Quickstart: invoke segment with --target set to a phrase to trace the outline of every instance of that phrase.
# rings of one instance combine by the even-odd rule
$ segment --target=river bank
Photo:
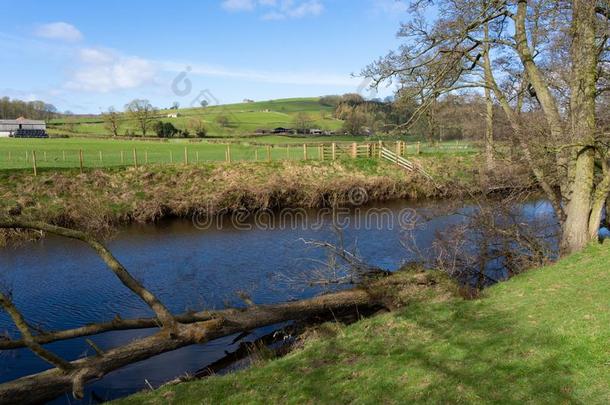
[[[171,217],[213,216],[241,210],[245,212],[291,207],[316,208],[341,205],[347,206],[369,202],[403,199],[414,200],[434,198],[459,197],[478,187],[477,156],[454,156],[449,159],[430,156],[418,161],[436,181],[432,182],[417,173],[409,173],[391,164],[372,159],[349,160],[332,162],[292,162],[213,164],[186,166],[151,166],[136,168],[87,171],[83,173],[72,171],[45,171],[35,177],[25,172],[4,172],[0,174],[0,212],[10,216],[18,216],[82,230],[103,237],[119,225],[133,223],[150,223]],[[6,240],[15,236],[4,232],[1,236]],[[354,202],[354,189],[358,197]]]
[[[592,246],[553,265],[531,271],[489,288],[480,299],[467,300],[455,295],[434,295],[420,301],[414,301],[395,311],[363,320],[349,326],[328,326],[326,335],[308,338],[301,349],[277,360],[262,362],[257,367],[220,377],[168,386],[119,400],[117,404],[145,404],[168,403],[194,404],[241,403],[328,403],[375,402],[393,403],[416,402],[444,402],[448,397],[462,403],[512,402],[559,403],[563,402],[608,403],[610,396],[607,382],[610,378],[610,370],[607,365],[610,317],[607,287],[610,281],[607,265],[610,255],[610,248],[607,244]]]

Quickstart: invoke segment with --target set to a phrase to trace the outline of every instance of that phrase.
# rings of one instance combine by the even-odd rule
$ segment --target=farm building
[[[279,127],[277,128],[276,128],[271,132],[274,134],[291,134],[295,133],[295,130],[289,128]]]
[[[47,137],[46,130],[46,125],[45,121],[37,120],[31,120],[20,117],[14,120],[0,120],[0,137]]]

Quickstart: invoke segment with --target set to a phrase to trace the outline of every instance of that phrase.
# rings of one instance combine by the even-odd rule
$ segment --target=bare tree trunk
[[[494,154],[494,136],[493,129],[494,119],[493,102],[491,94],[492,84],[492,72],[491,59],[489,54],[490,50],[489,42],[485,42],[483,56],[485,83],[486,117],[485,147],[486,165],[487,172],[491,172],[495,169]],[[489,41],[489,23],[485,23],[484,29],[485,41]]]
[[[56,368],[8,382],[0,385],[0,403],[34,404],[49,401],[67,391],[73,390],[77,397],[82,396],[84,384],[89,381],[100,378],[114,370],[145,359],[192,344],[201,344],[225,336],[285,321],[327,312],[382,304],[383,297],[363,289],[358,289],[315,297],[311,299],[275,305],[256,306],[243,310],[231,310],[223,311],[223,317],[187,325],[179,324],[177,332],[173,337],[162,331],[149,337],[139,339],[121,347],[109,350],[100,355],[77,360],[70,363],[75,372],[65,373]]]
[[[85,384],[124,366],[188,345],[204,343],[214,339],[290,320],[295,320],[323,313],[367,307],[372,309],[383,306],[388,294],[388,288],[392,285],[405,283],[399,279],[389,279],[371,280],[369,284],[353,290],[324,295],[310,299],[273,305],[257,306],[253,304],[246,309],[232,309],[183,315],[174,317],[157,297],[135,280],[102,243],[80,232],[43,223],[13,220],[0,223],[0,228],[40,230],[84,241],[98,253],[123,284],[150,306],[157,318],[119,320],[62,331],[32,335],[25,319],[6,294],[0,294],[0,305],[10,315],[21,334],[21,340],[2,339],[2,348],[26,347],[56,368],[0,384],[0,403],[34,404],[48,401],[71,389],[75,398],[82,398]],[[42,344],[115,330],[147,327],[161,327],[155,335],[133,341],[123,346],[104,351],[91,342],[89,342],[98,354],[70,362],[43,348]]]
[[[563,138],[564,131],[563,131],[560,114],[554,98],[544,77],[535,62],[527,37],[526,25],[527,7],[527,0],[518,0],[518,6],[515,18],[515,34],[516,48],[530,83],[536,91],[536,96],[541,106],[554,138],[558,140]]]
[[[595,108],[597,73],[597,49],[595,41],[595,2],[588,0],[572,0],[572,42],[571,49],[572,69],[571,98],[570,102],[571,112],[572,142],[578,145],[578,152],[576,156],[575,168],[569,202],[566,207],[567,218],[563,228],[561,248],[564,253],[570,253],[583,249],[591,239],[592,234],[596,235],[603,205],[596,207],[599,212],[594,213],[593,217],[598,219],[591,222],[592,196],[594,187],[595,163],[596,112]],[[604,195],[601,200],[606,200]]]

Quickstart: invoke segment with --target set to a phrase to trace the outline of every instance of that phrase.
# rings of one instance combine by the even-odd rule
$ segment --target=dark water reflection
[[[108,244],[118,259],[174,312],[218,308],[228,305],[243,305],[235,293],[245,290],[256,304],[272,303],[311,296],[320,290],[300,284],[296,285],[285,280],[298,280],[319,266],[314,260],[325,260],[325,252],[308,248],[299,238],[335,241],[336,236],[329,225],[313,228],[300,226],[277,229],[252,229],[244,232],[227,222],[219,229],[199,230],[188,220],[175,220],[152,226],[133,226],[125,228]],[[32,324],[47,330],[58,330],[111,319],[117,314],[124,318],[152,316],[147,307],[121,284],[94,253],[81,243],[49,236],[43,241],[0,251],[0,281],[3,287],[11,291],[15,304]],[[449,203],[429,202],[425,203],[395,202],[383,206],[393,213],[391,221],[379,227],[349,226],[343,232],[346,246],[357,246],[358,252],[368,263],[390,270],[397,269],[404,262],[413,260],[413,254],[403,248],[404,224],[400,222],[406,208],[417,215],[418,223],[411,231],[420,247],[429,246],[437,232],[464,220],[463,216],[441,208],[449,208]],[[221,357],[231,341],[231,337],[205,344],[187,347],[125,368],[89,385],[85,402],[89,404],[91,390],[104,399],[116,398],[146,388],[146,381],[155,386],[184,373],[192,372]],[[0,351],[0,383],[49,368],[46,364],[26,350]],[[81,338],[47,345],[49,349],[72,360],[92,353],[92,349]],[[103,350],[151,333],[144,330],[106,333],[92,338]],[[532,202],[519,208],[527,217],[551,219],[550,206],[543,202]],[[6,314],[0,312],[0,330],[16,336],[15,328]],[[367,212],[362,209],[345,215],[355,223]],[[318,213],[313,211],[307,213],[306,222]],[[57,399],[54,403],[69,403],[65,397]],[[462,206],[462,212],[472,209]]]

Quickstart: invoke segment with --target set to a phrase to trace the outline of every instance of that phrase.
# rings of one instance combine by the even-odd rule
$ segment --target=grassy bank
[[[424,300],[414,300],[400,310],[363,320],[350,326],[337,328],[329,327],[325,336],[306,340],[303,348],[284,357],[238,373],[165,387],[157,391],[136,395],[117,402],[121,404],[317,403],[406,403],[413,402],[444,403],[572,403],[605,404],[610,403],[610,271],[610,246],[591,247],[554,265],[526,273],[487,290],[484,297],[469,301],[445,294]]]
[[[324,161],[286,161],[249,163],[149,166],[134,168],[121,168],[85,171],[82,175],[76,170],[42,170],[36,178],[28,171],[0,172],[0,212],[75,228],[100,234],[116,225],[131,222],[152,222],[167,217],[188,217],[194,214],[211,215],[239,209],[251,211],[289,207],[315,208],[337,204],[349,204],[349,191],[358,186],[366,190],[370,201],[380,201],[399,198],[418,199],[439,196],[439,190],[430,182],[419,175],[408,173],[391,164],[373,159],[347,159],[334,162]],[[449,190],[460,190],[460,187],[449,187],[453,183],[466,184],[473,182],[474,156],[463,156],[448,160],[431,157],[422,161],[427,169]]]

